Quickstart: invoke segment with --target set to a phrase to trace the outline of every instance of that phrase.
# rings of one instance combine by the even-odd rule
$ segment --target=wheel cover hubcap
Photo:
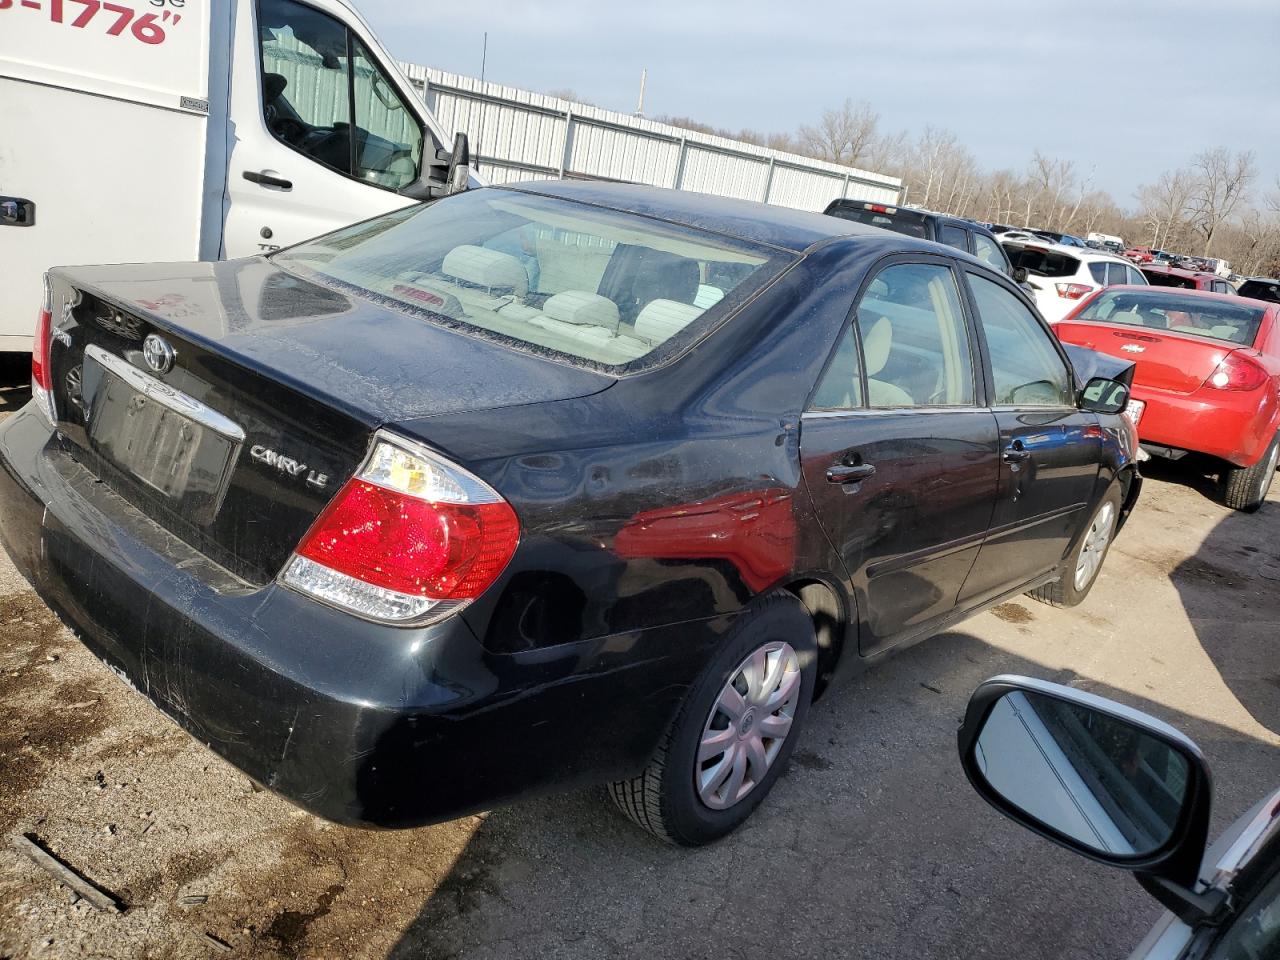
[[[1077,590],[1083,590],[1093,579],[1101,564],[1113,532],[1115,517],[1115,508],[1111,502],[1106,502],[1095,516],[1087,533],[1078,559],[1074,577],[1074,585]]]
[[[694,764],[694,786],[701,801],[711,809],[724,810],[741,801],[759,785],[779,754],[792,728],[801,690],[801,675],[797,653],[787,642],[777,641],[760,646],[740,663],[722,689],[706,720]]]

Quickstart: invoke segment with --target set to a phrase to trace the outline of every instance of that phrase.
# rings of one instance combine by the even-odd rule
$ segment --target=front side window
[[[420,124],[362,43],[338,20],[293,0],[260,0],[259,9],[264,120],[275,138],[297,152],[340,173],[389,189],[398,189],[416,180],[421,163],[424,135]]]
[[[422,317],[426,320],[590,367],[618,368],[701,338],[743,297],[762,286],[792,259],[772,249],[585,204],[500,189],[467,191],[426,205],[409,207],[276,254],[273,260],[281,266]]]
[[[1013,294],[997,283],[970,272],[968,277],[989,351],[993,378],[993,404],[999,406],[1070,406],[1074,403],[1069,371],[1054,346],[1052,336],[1043,327],[1033,312]]]
[[[972,405],[974,401],[973,371],[966,324],[953,271],[939,264],[905,263],[888,266],[870,283],[858,305],[856,318],[862,342],[869,404],[874,407],[894,407]]]

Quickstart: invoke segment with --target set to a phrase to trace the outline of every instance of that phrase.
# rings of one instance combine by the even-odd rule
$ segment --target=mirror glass
[[[1190,763],[1181,752],[1137,726],[1086,707],[1033,692],[1013,691],[996,702],[980,731],[975,746],[975,763],[991,789],[1020,811],[1079,847],[1100,854],[1140,857],[1155,853],[1171,839],[1189,791]]]
[[[1083,406],[1090,411],[1104,413],[1118,413],[1123,410],[1129,400],[1129,390],[1123,383],[1100,377],[1096,377],[1089,380],[1082,393]]]

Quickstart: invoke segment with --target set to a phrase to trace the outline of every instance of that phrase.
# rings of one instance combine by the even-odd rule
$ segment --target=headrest
[[[721,288],[711,285],[703,284],[699,284],[696,294],[693,301],[694,305],[704,309],[708,308],[714,305],[724,298],[725,294]]]
[[[666,299],[655,299],[648,303],[639,313],[634,324],[636,336],[656,345],[664,342],[680,332],[702,313],[703,309],[691,304],[682,303]]]
[[[886,317],[881,316],[871,324],[863,338],[863,349],[867,375],[872,378],[883,369],[888,360],[892,344],[892,325]]]
[[[472,245],[461,245],[454,248],[445,256],[441,268],[442,273],[452,278],[486,288],[508,288],[519,297],[528,293],[528,275],[519,260],[508,254]]]
[[[585,291],[569,290],[557,294],[549,298],[543,306],[543,314],[553,319],[576,325],[586,325],[600,327],[616,332],[619,326],[619,312],[616,304],[605,297]]]
[[[287,78],[281,74],[266,72],[263,76],[263,99],[265,104],[271,104],[283,93],[287,86]]]

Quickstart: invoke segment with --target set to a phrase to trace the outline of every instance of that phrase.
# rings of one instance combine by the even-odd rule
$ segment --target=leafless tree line
[[[1053,158],[1035,149],[1025,170],[984,170],[954,132],[930,126],[915,134],[885,131],[879,113],[868,102],[849,99],[839,106],[825,111],[814,125],[801,125],[794,134],[764,134],[751,130],[729,131],[682,117],[658,118],[685,128],[738,139],[849,166],[859,167],[903,177],[903,202],[982,221],[1039,228],[1080,235],[1095,232],[1121,236],[1128,242],[1179,253],[1221,257],[1230,261],[1237,272],[1280,274],[1280,176],[1266,195],[1257,194],[1258,171],[1251,151],[1235,153],[1221,147],[1201,152],[1182,168],[1163,172],[1136,192],[1132,209],[1123,209],[1107,191],[1095,187],[1093,170],[1081,170],[1073,160]]]

